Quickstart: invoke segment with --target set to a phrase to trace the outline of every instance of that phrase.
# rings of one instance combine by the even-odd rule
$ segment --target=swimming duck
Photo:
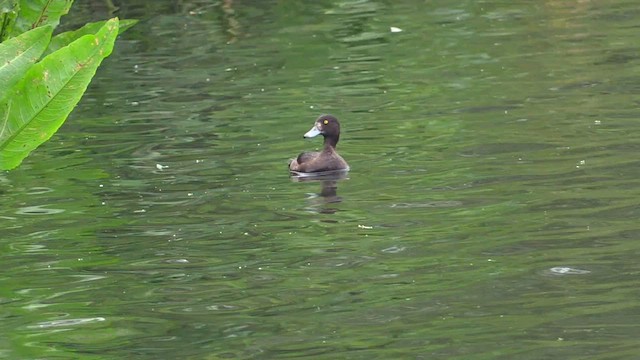
[[[324,143],[323,150],[319,152],[302,152],[297,158],[293,159],[289,162],[289,170],[293,172],[306,173],[313,173],[343,170],[349,170],[349,167],[345,160],[336,152],[336,146],[338,142],[340,134],[340,124],[337,118],[331,115],[322,115],[317,118],[313,127],[308,132],[304,134],[304,138],[311,138],[322,134],[324,138]]]

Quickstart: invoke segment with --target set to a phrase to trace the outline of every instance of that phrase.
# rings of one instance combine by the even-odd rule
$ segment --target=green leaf
[[[54,29],[59,23],[60,19],[63,15],[67,14],[74,0],[21,0],[19,12],[13,29],[10,36],[16,36],[31,29],[46,25],[51,25]]]
[[[0,12],[4,12],[4,11],[13,9],[17,4],[17,0],[0,0]]]
[[[45,53],[47,54],[55,51],[67,45],[81,36],[89,34],[95,34],[106,22],[106,20],[86,24],[79,29],[73,31],[69,31],[58,34],[52,38],[48,48]],[[125,31],[137,23],[139,21],[137,20],[124,19],[119,21],[119,35]]]
[[[19,7],[18,4],[18,0],[0,0],[0,43],[7,39],[14,25]]]
[[[0,87],[0,101],[5,98],[9,89],[19,81],[24,75],[28,68],[38,60],[46,48],[49,43],[53,29],[49,26],[45,26],[27,32],[17,37],[10,39],[5,42],[0,44],[0,83],[3,87]]]
[[[5,101],[0,102],[0,169],[13,169],[33,150],[53,135],[66,119],[82,96],[102,60],[111,54],[118,31],[118,18],[110,19],[95,35],[84,35],[69,45],[47,56],[40,62],[32,66],[22,80],[15,85],[14,90]]]

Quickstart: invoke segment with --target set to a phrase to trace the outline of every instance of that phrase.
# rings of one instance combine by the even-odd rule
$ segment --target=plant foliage
[[[136,21],[126,20],[120,22],[117,18],[88,24],[77,30],[58,34],[52,37],[53,30],[58,25],[60,17],[69,11],[72,0],[0,0],[0,117],[0,169],[7,170],[18,166],[29,153],[51,137],[63,123],[81,98],[103,59],[111,54],[118,32],[133,25]]]

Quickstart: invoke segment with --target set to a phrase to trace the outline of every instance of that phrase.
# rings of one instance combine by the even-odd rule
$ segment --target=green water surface
[[[115,15],[142,20],[119,39],[113,55],[104,62],[86,95],[61,130],[14,171],[0,173],[0,359],[637,359],[640,333],[640,224],[640,162],[636,153],[640,148],[640,3],[636,1],[448,1],[167,1],[124,1]],[[343,132],[337,149],[352,167],[348,177],[334,182],[292,181],[285,167],[289,158],[321,146],[321,139],[303,140],[302,136],[322,112],[341,118]],[[65,22],[67,27],[110,16],[102,1],[77,2]]]

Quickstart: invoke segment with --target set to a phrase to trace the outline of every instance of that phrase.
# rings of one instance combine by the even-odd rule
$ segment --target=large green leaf
[[[106,20],[86,24],[77,30],[69,31],[58,34],[52,38],[48,48],[45,53],[47,54],[55,51],[67,45],[81,36],[89,34],[94,34],[108,21]],[[119,35],[125,31],[137,23],[138,20],[123,19],[119,21]]]
[[[19,0],[20,7],[17,19],[11,32],[12,37],[32,29],[45,25],[51,25],[55,28],[59,23],[60,19],[63,15],[67,14],[74,0]]]
[[[5,101],[0,102],[0,169],[11,169],[18,165],[30,152],[52,136],[62,124],[82,96],[101,61],[111,53],[118,31],[118,18],[110,19],[95,35],[85,35],[63,48],[49,55],[38,63],[32,66],[22,80],[17,83]]]
[[[51,38],[52,30],[51,26],[44,26],[27,32],[17,37],[10,39],[5,42],[0,44],[0,85],[0,102],[5,98],[7,93],[24,75],[28,68],[38,60],[48,45]]]

